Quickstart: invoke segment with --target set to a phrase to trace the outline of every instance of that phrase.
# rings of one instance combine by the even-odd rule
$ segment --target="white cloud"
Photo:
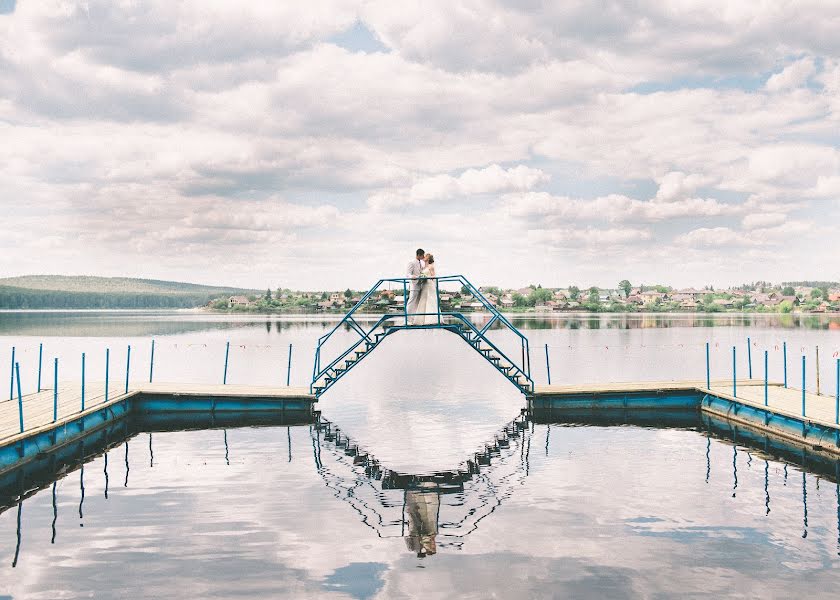
[[[710,198],[688,198],[666,202],[656,200],[644,201],[617,194],[599,197],[591,200],[556,196],[543,192],[533,192],[522,194],[511,194],[504,197],[503,210],[506,215],[526,219],[538,219],[548,224],[570,220],[594,220],[612,222],[653,222],[671,219],[712,217],[739,214],[743,209],[739,206],[729,205]]]
[[[351,287],[382,276],[382,256],[399,256],[407,240],[427,239],[444,263],[488,274],[546,281],[564,256],[564,272],[613,275],[628,264],[647,280],[696,276],[706,281],[728,269],[714,242],[729,238],[744,249],[743,277],[798,277],[801,264],[830,265],[813,241],[811,221],[840,222],[840,62],[839,9],[833,1],[809,0],[807,4],[678,0],[623,4],[549,3],[531,7],[504,1],[365,3],[325,0],[243,7],[226,2],[18,2],[14,13],[0,16],[0,209],[10,235],[0,241],[5,271],[37,272],[65,267],[112,275],[133,267],[138,275],[258,283],[274,274],[290,285],[322,287],[338,278]],[[351,52],[331,40],[359,22],[384,44],[388,52]],[[574,251],[633,243],[633,255],[618,253],[610,264],[576,261]],[[691,268],[668,267],[660,257],[676,248]],[[19,232],[38,227],[47,241],[38,247]],[[770,263],[760,254],[779,242],[787,250]],[[478,243],[465,247],[464,222],[482,235]],[[351,252],[359,267],[335,271]],[[756,75],[771,73],[764,88],[754,89]],[[114,222],[124,223],[129,239],[121,238]]]
[[[742,221],[743,228],[748,230],[775,226],[783,224],[788,217],[783,213],[770,213],[755,213],[746,215]]]
[[[702,186],[711,183],[711,177],[694,174],[687,175],[678,171],[673,171],[658,179],[659,187],[654,200],[661,202],[671,202],[675,200],[681,200],[692,196],[697,189]]]
[[[602,229],[590,227],[583,228],[566,228],[546,230],[537,230],[530,232],[532,241],[539,244],[545,243],[553,247],[573,248],[582,247],[593,249],[608,247],[622,246],[651,240],[654,236],[649,229],[641,228],[612,228]]]
[[[767,81],[765,86],[768,91],[773,92],[777,92],[793,88],[799,87],[808,81],[816,72],[816,67],[813,60],[809,57],[801,59],[786,67],[782,71],[771,76]]]
[[[368,200],[369,206],[375,210],[399,209],[409,206],[418,206],[424,203],[475,195],[494,194],[516,190],[529,190],[536,186],[549,180],[549,176],[541,170],[521,165],[507,169],[494,164],[482,169],[468,169],[458,176],[442,175],[421,178],[407,190],[383,192],[371,196]]]
[[[726,227],[716,227],[710,228],[702,227],[679,236],[674,240],[677,245],[696,247],[711,247],[723,249],[730,247],[752,246],[761,245],[761,241],[744,235],[742,232],[738,232]]]

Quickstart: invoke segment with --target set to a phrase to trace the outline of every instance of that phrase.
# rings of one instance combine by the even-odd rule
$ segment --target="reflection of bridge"
[[[476,529],[481,521],[494,512],[527,476],[531,436],[528,419],[524,415],[511,420],[495,434],[493,440],[452,470],[421,474],[403,473],[389,469],[332,423],[318,416],[312,432],[314,458],[318,472],[336,497],[349,504],[359,515],[362,522],[375,531],[379,537],[404,537],[409,548],[421,556],[435,553],[438,547],[461,547],[466,536]]]
[[[439,329],[455,333],[520,390],[526,394],[535,390],[530,371],[530,357],[528,339],[471,283],[461,275],[422,279],[421,285],[434,288],[430,291],[438,300],[435,304],[437,312],[408,312],[409,288],[415,280],[404,278],[379,280],[333,329],[318,340],[310,389],[316,396],[320,396],[367,356],[387,337],[399,331],[425,329]],[[477,326],[460,311],[441,309],[441,286],[450,285],[468,291],[491,317],[482,327]],[[366,306],[375,305],[380,289],[384,284],[396,284],[402,288],[402,310],[384,315],[367,329],[355,319],[354,315]],[[517,355],[513,359],[488,337],[488,333],[494,325],[513,333],[519,345]],[[343,326],[360,336],[346,348],[335,350],[328,343],[334,334]],[[418,320],[423,324],[412,324]]]

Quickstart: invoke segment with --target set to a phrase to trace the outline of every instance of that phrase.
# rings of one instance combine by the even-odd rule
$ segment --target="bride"
[[[421,313],[414,319],[414,324],[419,325],[437,323],[438,317],[439,307],[436,280],[430,279],[423,284],[418,301],[417,309],[417,313]],[[428,278],[432,278],[436,277],[435,264],[434,256],[430,253],[427,253],[424,258],[426,266],[420,273]]]

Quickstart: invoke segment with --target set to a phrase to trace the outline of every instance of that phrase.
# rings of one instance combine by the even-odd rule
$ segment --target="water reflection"
[[[228,429],[258,424],[274,426],[273,450],[284,426],[286,432],[288,453],[279,452],[283,462],[313,461],[314,471],[335,497],[350,508],[346,516],[362,523],[380,538],[396,538],[415,557],[424,559],[461,550],[475,531],[528,482],[531,495],[554,490],[534,490],[533,485],[563,486],[563,479],[531,478],[530,441],[534,434],[544,448],[533,460],[544,469],[547,464],[541,457],[567,452],[565,441],[574,428],[591,427],[634,426],[658,431],[673,430],[700,432],[706,439],[698,439],[695,481],[710,483],[712,470],[727,474],[719,486],[710,488],[710,493],[739,495],[741,504],[754,504],[765,518],[771,514],[770,462],[783,468],[786,479],[789,463],[801,471],[801,495],[797,489],[796,508],[778,492],[775,497],[774,514],[801,516],[801,539],[819,538],[821,529],[811,529],[812,504],[816,504],[814,522],[818,522],[820,489],[808,494],[809,475],[835,482],[835,498],[830,499],[837,529],[836,553],[840,555],[840,461],[835,457],[772,438],[707,415],[689,412],[666,415],[628,415],[599,413],[541,423],[537,414],[521,414],[501,427],[489,441],[450,470],[419,473],[394,471],[367,451],[365,445],[320,416],[299,433],[308,431],[312,454],[303,458],[292,453],[292,428],[276,416],[249,423],[224,421],[220,424],[225,444],[225,463],[229,465],[231,448],[243,435],[228,436]],[[83,444],[77,444],[71,452],[57,453],[12,474],[4,474],[0,491],[0,511],[17,509],[17,524],[13,564],[16,568],[21,557],[23,504],[28,497],[51,486],[52,516],[50,543],[56,543],[58,518],[57,481],[78,470],[78,511],[80,527],[85,524],[85,465],[95,459],[103,459],[105,498],[109,498],[109,479],[113,464],[111,453],[123,445],[127,487],[129,467],[128,441],[150,424],[139,421],[132,425],[122,422],[95,433]],[[173,420],[171,429],[206,425],[201,420]],[[719,453],[712,446],[712,441],[732,446]],[[155,431],[166,430],[156,418]],[[739,465],[738,456],[746,453],[748,458]],[[102,510],[95,502],[88,512]],[[705,446],[705,462],[702,456],[702,442]],[[545,424],[545,432],[536,428]]]
[[[384,465],[354,439],[344,434],[338,426],[319,416],[310,430],[316,469],[336,497],[347,503],[366,525],[375,531],[378,537],[404,537],[407,548],[421,558],[436,554],[440,548],[460,548],[467,536],[478,528],[480,522],[495,511],[510,496],[528,474],[530,438],[532,434],[527,416],[520,415],[503,426],[488,443],[451,470],[426,473],[406,473],[393,470]]]

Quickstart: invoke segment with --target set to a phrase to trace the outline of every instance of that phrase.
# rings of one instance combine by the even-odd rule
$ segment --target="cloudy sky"
[[[44,273],[122,275],[263,287],[326,288],[365,287],[380,277],[399,275],[418,244],[436,253],[441,272],[462,272],[480,284],[615,285],[619,279],[680,285],[726,284],[759,279],[840,279],[840,5],[834,0],[771,1],[657,0],[582,2],[493,1],[349,2],[325,0],[253,3],[222,1],[0,0],[0,275]]]

